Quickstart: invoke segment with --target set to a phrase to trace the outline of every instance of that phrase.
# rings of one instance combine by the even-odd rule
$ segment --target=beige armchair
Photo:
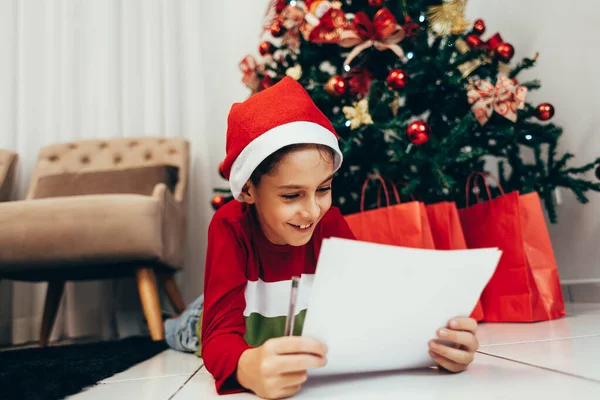
[[[152,338],[159,341],[164,338],[156,276],[162,280],[169,299],[177,312],[182,312],[185,306],[173,277],[175,272],[183,267],[185,250],[186,198],[189,163],[189,143],[181,138],[159,138],[141,137],[104,140],[90,140],[52,145],[44,148],[40,152],[26,200],[0,203],[0,279],[49,282],[40,336],[40,344],[45,347],[49,337],[66,280],[109,279],[135,275],[144,312]]]
[[[15,171],[17,160],[17,156],[14,152],[6,150],[0,149],[0,202],[9,201],[12,190],[13,182],[14,184]]]

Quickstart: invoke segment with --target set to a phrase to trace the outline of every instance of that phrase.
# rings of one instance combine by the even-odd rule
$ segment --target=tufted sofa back
[[[0,201],[8,201],[11,193],[14,180],[15,170],[17,160],[17,156],[14,152],[6,150],[0,149]]]
[[[132,138],[95,139],[50,145],[41,149],[33,175],[27,198],[31,199],[35,191],[37,182],[42,176],[64,173],[93,172],[122,169],[154,165],[168,165],[178,167],[178,182],[175,188],[174,197],[180,203],[184,202],[186,196],[189,168],[189,142],[182,138],[137,137]]]

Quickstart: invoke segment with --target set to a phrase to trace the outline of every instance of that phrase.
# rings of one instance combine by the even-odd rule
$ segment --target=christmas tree
[[[573,191],[581,203],[587,203],[587,191],[600,191],[600,182],[587,180],[584,174],[596,167],[596,177],[600,180],[600,158],[582,166],[569,166],[573,154],[558,154],[557,145],[562,133],[561,128],[547,121],[554,115],[554,107],[548,103],[533,105],[527,102],[527,92],[541,88],[540,81],[520,82],[518,76],[520,72],[536,65],[537,55],[513,63],[514,48],[498,34],[488,35],[483,19],[472,22],[464,20],[465,0],[353,0],[339,1],[317,0],[272,0],[264,20],[259,61],[248,55],[241,63],[244,83],[255,93],[268,87],[287,75],[299,81],[330,120],[338,133],[345,160],[335,182],[334,203],[346,214],[359,211],[360,190],[368,174],[377,173],[398,184],[403,197],[417,199],[428,204],[443,201],[455,201],[460,208],[466,204],[466,179],[471,172],[490,169],[490,158],[497,166],[497,174],[504,191],[538,192],[553,223],[557,220],[553,192],[560,187]],[[227,199],[218,195],[213,202],[216,207]]]

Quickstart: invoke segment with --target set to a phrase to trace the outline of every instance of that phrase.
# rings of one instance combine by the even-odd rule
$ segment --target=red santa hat
[[[343,156],[339,148],[337,136],[331,123],[323,113],[319,110],[303,87],[293,79],[286,77],[273,86],[252,96],[243,102],[233,104],[229,113],[226,144],[226,156],[220,168],[224,176],[229,180],[231,192],[235,198],[240,200],[243,187],[259,164],[270,155],[283,147],[294,144],[319,144],[327,146],[334,150],[334,171],[338,170],[342,163]]]

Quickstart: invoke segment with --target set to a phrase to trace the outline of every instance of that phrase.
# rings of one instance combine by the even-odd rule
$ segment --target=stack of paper
[[[302,335],[319,339],[328,346],[328,363],[325,367],[309,371],[309,375],[322,375],[418,368],[434,365],[429,355],[428,341],[436,337],[437,329],[446,326],[451,317],[469,316],[498,264],[501,254],[497,248],[469,250],[446,251],[413,249],[333,238],[324,240],[320,254]]]

